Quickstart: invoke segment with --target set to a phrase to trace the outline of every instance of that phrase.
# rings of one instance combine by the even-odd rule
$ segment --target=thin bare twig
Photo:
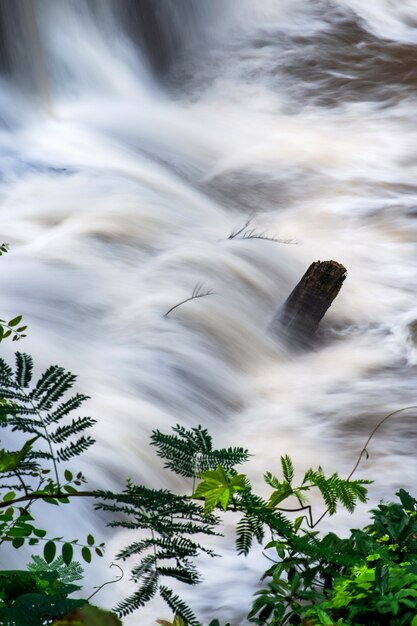
[[[178,303],[169,309],[163,316],[165,318],[174,310],[184,304],[192,300],[212,295],[215,293],[212,289],[203,292],[202,290],[204,283],[197,283],[194,288],[191,296]]]
[[[101,591],[105,586],[110,584],[114,584],[118,582],[123,579],[124,575],[124,571],[123,570],[119,565],[115,563],[111,563],[110,568],[112,567],[116,567],[120,570],[121,574],[119,577],[114,580],[108,581],[104,583],[98,587],[96,589],[87,599],[90,602],[91,598]]]
[[[276,235],[271,236],[267,235],[267,231],[258,231],[254,228],[249,228],[252,222],[253,218],[249,217],[243,226],[237,229],[230,234],[228,238],[229,240],[236,239],[258,239],[280,243],[287,244],[296,244],[299,242],[292,240],[287,240],[281,239]]]
[[[392,417],[404,411],[413,409],[417,409],[417,405],[413,405],[401,408],[394,411],[390,413],[380,420],[372,430],[359,454],[356,462],[354,466],[347,479],[350,480],[356,471],[359,466],[364,455],[368,458],[369,456],[368,451],[368,447],[371,441],[377,432],[384,423]],[[313,528],[318,525],[321,521],[328,513],[328,509],[326,509],[323,514],[319,517],[315,523],[314,522]]]
[[[251,223],[253,218],[251,217],[250,216],[242,227],[234,231],[229,235],[228,239],[230,240],[235,238],[242,234],[248,228]]]
[[[395,415],[406,410],[417,409],[417,405],[413,405],[401,408],[392,412],[379,421],[370,434],[365,444],[361,450],[358,457],[356,462],[351,472],[348,477],[349,481],[353,475],[356,471],[364,455],[368,458],[368,451],[367,449],[371,441],[376,433],[383,424],[389,419]]]

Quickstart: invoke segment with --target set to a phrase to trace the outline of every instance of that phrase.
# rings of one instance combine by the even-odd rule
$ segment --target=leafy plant
[[[37,555],[32,555],[32,561],[27,566],[27,570],[30,572],[56,572],[58,579],[63,583],[70,583],[82,580],[84,575],[84,571],[81,565],[77,561],[73,561],[68,564],[65,563],[62,556],[58,556],[56,559],[49,563],[44,559]]]
[[[1,541],[11,541],[16,549],[27,543],[32,546],[44,542],[44,557],[47,563],[53,562],[59,545],[64,563],[68,564],[72,561],[74,546],[78,544],[78,539],[67,541],[60,537],[48,538],[45,531],[36,527],[30,510],[36,501],[54,505],[68,503],[71,497],[82,496],[93,496],[92,492],[81,491],[79,487],[86,481],[80,472],[74,475],[69,468],[60,469],[60,465],[85,452],[94,442],[92,437],[83,433],[96,422],[90,416],[67,419],[70,413],[80,407],[87,397],[78,393],[64,401],[64,397],[74,383],[76,377],[59,366],[51,366],[43,373],[36,383],[32,384],[33,364],[30,356],[17,352],[16,357],[16,367],[15,372],[0,358],[0,397],[4,398],[0,406],[0,427],[31,436],[19,451],[0,450],[0,531]],[[82,558],[87,562],[91,561],[91,547],[101,556],[103,546],[95,544],[94,536],[89,535],[85,543],[80,545]],[[50,465],[45,467],[42,463]]]

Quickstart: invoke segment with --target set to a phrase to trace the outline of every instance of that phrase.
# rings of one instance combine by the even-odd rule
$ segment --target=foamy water
[[[1,258],[2,316],[23,312],[30,334],[18,347],[34,356],[37,372],[56,362],[79,375],[78,390],[92,396],[85,411],[97,418],[96,441],[82,467],[97,485],[119,486],[127,476],[153,486],[184,486],[165,474],[148,443],[152,428],[167,430],[176,423],[208,426],[218,445],[244,445],[255,455],[245,469],[261,490],[263,470],[277,471],[279,454],[290,453],[301,473],[311,464],[348,475],[371,428],[389,411],[417,403],[415,391],[417,352],[411,325],[417,317],[416,266],[417,147],[415,46],[417,2],[321,2],[256,2],[216,5],[201,15],[195,3],[181,3],[181,11],[192,10],[203,35],[200,43],[182,31],[183,50],[162,80],[153,74],[144,55],[138,54],[108,13],[95,22],[83,3],[58,3],[48,12],[34,2],[39,33],[38,73],[48,76],[47,90],[42,80],[28,91],[5,74],[0,92],[1,240],[10,242],[11,254]],[[267,330],[270,320],[312,261],[333,258],[348,267],[348,278],[324,322],[314,351],[294,355],[272,339]],[[376,480],[370,491],[371,503],[392,496],[397,487],[412,488],[417,469],[415,412],[409,411],[387,423],[375,439],[358,475]],[[228,540],[221,544],[224,560],[205,565],[206,587],[187,594],[194,608],[240,625],[249,598],[266,564],[258,552],[246,559],[234,557]],[[73,507],[73,517],[58,521],[74,536],[102,527],[94,515]],[[253,227],[288,243],[227,237],[251,216]],[[97,580],[111,578],[107,567],[126,537],[112,533],[105,563],[95,565]],[[165,318],[163,313],[190,295],[198,282],[214,295],[184,304]],[[150,623],[168,613],[159,603],[125,623]],[[128,592],[128,582],[103,590],[100,601],[110,605]],[[329,525],[346,530],[353,521],[344,513]],[[2,345],[3,354],[11,355],[16,345]],[[365,506],[355,523],[365,521]]]

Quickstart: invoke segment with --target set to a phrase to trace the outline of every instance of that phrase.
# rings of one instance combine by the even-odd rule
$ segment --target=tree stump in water
[[[309,346],[321,320],[337,295],[346,277],[346,268],[338,262],[332,260],[313,262],[281,308],[275,315],[271,325],[272,332],[276,335],[283,336],[289,343],[302,347]]]

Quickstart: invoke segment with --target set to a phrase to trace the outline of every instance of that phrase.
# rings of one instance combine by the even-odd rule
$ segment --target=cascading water
[[[348,474],[371,427],[388,412],[416,402],[415,388],[417,353],[415,342],[416,296],[416,174],[417,1],[383,2],[284,0],[198,1],[0,0],[0,163],[1,241],[10,242],[12,253],[1,259],[2,315],[23,313],[31,331],[20,348],[34,356],[38,371],[55,361],[79,375],[78,389],[91,395],[88,412],[98,418],[97,441],[83,469],[98,484],[120,485],[126,476],[151,485],[172,485],[148,444],[152,428],[169,429],[174,423],[208,426],[219,445],[245,444],[255,456],[246,469],[260,489],[263,470],[276,470],[279,454],[290,453],[302,471],[309,463]],[[315,350],[292,355],[266,333],[272,315],[313,260],[332,258],[346,265],[349,277],[324,322]],[[370,459],[362,464],[362,476],[377,479],[369,491],[373,502],[392,495],[399,486],[412,488],[417,469],[415,413],[409,412],[386,424],[372,444]],[[235,607],[246,603],[262,570],[261,555],[236,559],[226,540],[223,563],[206,564],[206,591],[191,596],[193,606],[241,624]],[[96,518],[71,506],[73,517],[59,521],[77,536],[97,526]],[[244,224],[250,214],[254,228],[293,243],[227,237]],[[165,319],[164,312],[189,295],[198,282],[215,294],[182,306]],[[108,606],[127,593],[127,585],[103,590]],[[153,606],[140,618],[148,623],[165,615],[165,609]],[[124,536],[109,536],[109,562]],[[97,582],[110,576],[102,563]],[[347,515],[335,522],[347,527],[352,523]],[[3,354],[12,356],[12,346],[2,343]]]

